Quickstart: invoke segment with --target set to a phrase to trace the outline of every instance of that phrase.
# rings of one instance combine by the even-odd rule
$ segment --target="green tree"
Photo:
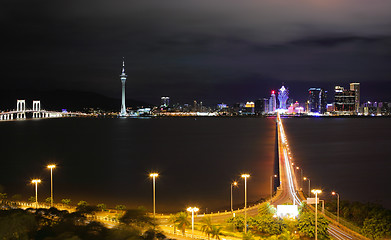
[[[0,193],[0,200],[3,204],[7,198],[7,194],[5,193]]]
[[[37,199],[33,196],[32,196],[28,198],[28,201],[32,203],[34,203],[36,200]]]
[[[212,225],[211,228],[210,233],[212,236],[212,238],[214,238],[218,240],[220,240],[220,238],[222,227],[220,226]]]
[[[62,199],[61,202],[65,205],[69,206],[71,202],[71,199]]]
[[[297,222],[297,227],[300,233],[304,234],[306,236],[313,238],[315,235],[315,217],[313,213],[305,211],[299,217],[298,224]],[[329,236],[327,231],[329,222],[327,221],[323,215],[319,214],[318,215],[317,221],[318,237],[320,239],[329,239]]]
[[[276,212],[276,210],[272,205],[271,206],[269,202],[265,202],[261,204],[260,205],[258,209],[258,215],[262,216],[265,215],[271,215],[273,216]]]
[[[171,214],[169,220],[169,222],[173,225],[174,235],[176,232],[176,215]]]
[[[130,225],[141,228],[150,227],[154,227],[155,225],[154,219],[149,216],[148,215],[146,209],[142,207],[138,207],[140,208],[126,210],[125,214],[119,219],[120,222],[127,225]]]
[[[101,211],[107,210],[105,209],[107,208],[106,204],[102,203],[101,204],[97,204],[97,208]]]
[[[122,211],[126,210],[126,206],[124,205],[116,205],[115,208],[117,210]]]
[[[376,216],[378,217],[369,218],[365,219],[363,224],[362,233],[366,236],[372,239],[383,239],[387,236],[391,235],[391,227],[390,222],[387,222],[387,219],[381,216]]]
[[[213,227],[211,219],[209,216],[206,216],[202,218],[200,222],[201,222],[201,231],[207,235],[208,237],[208,239],[210,239],[210,235],[212,231],[212,227]]]
[[[51,197],[49,197],[45,199],[45,202],[48,204],[52,203],[51,202]]]
[[[245,240],[253,240],[254,238],[253,234],[250,232],[246,232],[248,233],[243,233],[242,235],[242,239]]]
[[[13,210],[2,212],[0,216],[0,239],[18,239],[25,240],[32,239],[33,235],[36,231],[38,226],[34,215],[19,209]]]
[[[88,203],[86,201],[83,200],[79,201],[80,202],[76,205],[79,207],[83,207],[88,206]]]
[[[253,218],[249,221],[249,225],[252,229],[264,234],[273,235],[278,235],[282,233],[285,230],[286,226],[283,220],[279,218],[274,218],[273,215],[267,214],[269,215],[261,215],[255,218]]]
[[[188,216],[187,212],[180,212],[176,214],[176,218],[175,222],[178,228],[182,231],[182,235],[185,235],[186,226],[187,228],[190,224],[189,219],[188,221]]]
[[[237,215],[237,216],[229,218],[227,221],[229,223],[233,225],[237,231],[243,231],[244,229],[244,216],[242,215]]]

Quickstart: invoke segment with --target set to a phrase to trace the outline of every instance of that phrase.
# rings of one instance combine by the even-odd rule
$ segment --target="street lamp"
[[[310,187],[311,183],[309,178],[308,177],[304,177],[303,179],[304,181],[308,180],[308,196],[309,198],[311,194]]]
[[[245,179],[245,204],[244,208],[245,212],[245,219],[244,221],[245,233],[247,233],[247,178],[251,177],[250,176],[249,174],[242,174],[241,177]]]
[[[318,201],[317,194],[320,194],[322,191],[318,189],[313,189],[312,191],[315,195],[315,240],[317,240],[317,205]]]
[[[54,202],[53,197],[53,168],[57,167],[55,166],[57,165],[51,164],[46,167],[50,169],[51,177],[51,207],[53,207],[53,200]]]
[[[153,181],[153,216],[155,219],[155,180],[157,176],[158,178],[158,173],[152,173],[151,172],[150,177],[152,177]]]
[[[336,191],[335,193],[333,190],[332,195],[337,195],[337,221],[339,224],[339,208],[340,196]]]
[[[231,188],[231,211],[233,214],[233,189],[234,185],[235,187],[239,184],[235,181],[230,184]]]
[[[38,205],[37,191],[37,187],[38,183],[41,183],[41,180],[39,179],[34,179],[33,178],[32,183],[35,184],[35,192],[36,198],[34,199],[36,199],[35,203],[36,205],[36,209]]]
[[[297,166],[296,169],[301,171],[300,180],[301,178],[300,185],[301,190],[303,188],[302,184],[303,186],[303,172],[302,168],[301,168]]]
[[[270,188],[271,198],[270,202],[272,202],[273,192],[273,176],[275,178],[278,176],[276,175],[272,175],[270,178]]]
[[[194,235],[194,213],[199,211],[199,208],[195,207],[188,207],[187,210],[188,211],[192,213],[192,239]]]

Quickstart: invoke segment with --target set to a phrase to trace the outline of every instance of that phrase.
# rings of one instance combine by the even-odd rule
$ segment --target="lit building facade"
[[[286,103],[289,97],[289,93],[288,89],[286,89],[283,85],[279,90],[278,94],[279,104],[279,109],[287,109],[287,107]]]
[[[326,111],[326,104],[327,91],[325,91],[321,88],[311,88],[307,91],[309,92],[308,103],[308,112],[315,113],[324,114]]]
[[[335,107],[335,112],[345,114],[350,114],[355,113],[356,110],[355,105],[355,91],[347,90],[340,86],[335,86],[335,102],[334,109]]]
[[[127,77],[126,72],[125,74],[124,63],[124,59],[123,62],[122,72],[120,76],[121,81],[122,85],[122,98],[121,107],[120,116],[125,116],[127,115],[125,99],[126,98],[125,93],[125,85]]]
[[[170,101],[170,97],[166,96],[162,96],[164,97],[161,97],[161,103],[160,107],[162,108],[166,108],[169,107]]]
[[[355,95],[355,112],[358,113],[359,113],[360,107],[360,83],[350,83],[350,91],[354,91]]]
[[[269,111],[267,112],[272,113],[276,112],[276,98],[274,89],[271,93],[271,96],[269,100],[269,109],[268,109]]]

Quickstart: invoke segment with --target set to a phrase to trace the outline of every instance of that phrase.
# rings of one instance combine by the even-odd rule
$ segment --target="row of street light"
[[[153,216],[155,219],[156,209],[156,178],[160,175],[157,173],[150,173],[150,175],[148,175],[152,178],[153,184]],[[244,208],[245,214],[244,225],[246,226],[247,224],[247,179],[251,176],[248,174],[242,174],[241,177],[244,178],[245,184],[245,204]],[[198,212],[200,208],[194,207],[189,207],[188,206],[187,211],[192,213],[192,236],[193,238],[194,230],[194,213]],[[234,186],[235,188],[238,184],[239,183],[235,181],[231,183],[231,212],[233,212],[233,199],[232,192]],[[247,228],[245,227],[245,233],[247,232]]]
[[[57,165],[51,164],[46,167],[49,169],[50,169],[51,179],[51,206],[53,206],[53,169],[57,167],[55,166]],[[42,182],[41,181],[40,179],[32,179],[31,183],[34,184],[35,184],[35,202],[36,208],[38,205],[38,184]]]

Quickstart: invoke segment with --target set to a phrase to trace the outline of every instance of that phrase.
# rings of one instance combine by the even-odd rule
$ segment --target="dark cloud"
[[[368,1],[362,0],[332,0],[325,2],[302,0],[288,2],[280,0],[244,1],[223,0],[209,1],[204,0],[133,1],[29,1],[18,0],[0,2],[0,22],[4,43],[2,47],[1,76],[4,88],[74,89],[92,91],[111,96],[120,96],[119,72],[122,56],[126,58],[128,76],[128,95],[141,100],[156,102],[161,95],[170,95],[180,101],[187,101],[194,98],[209,101],[235,101],[266,96],[271,88],[276,88],[283,82],[300,85],[296,89],[305,89],[319,83],[332,87],[336,83],[347,84],[350,80],[364,83],[389,81],[391,77],[389,69],[391,57],[391,2],[387,0]],[[299,100],[306,94],[290,92]]]

